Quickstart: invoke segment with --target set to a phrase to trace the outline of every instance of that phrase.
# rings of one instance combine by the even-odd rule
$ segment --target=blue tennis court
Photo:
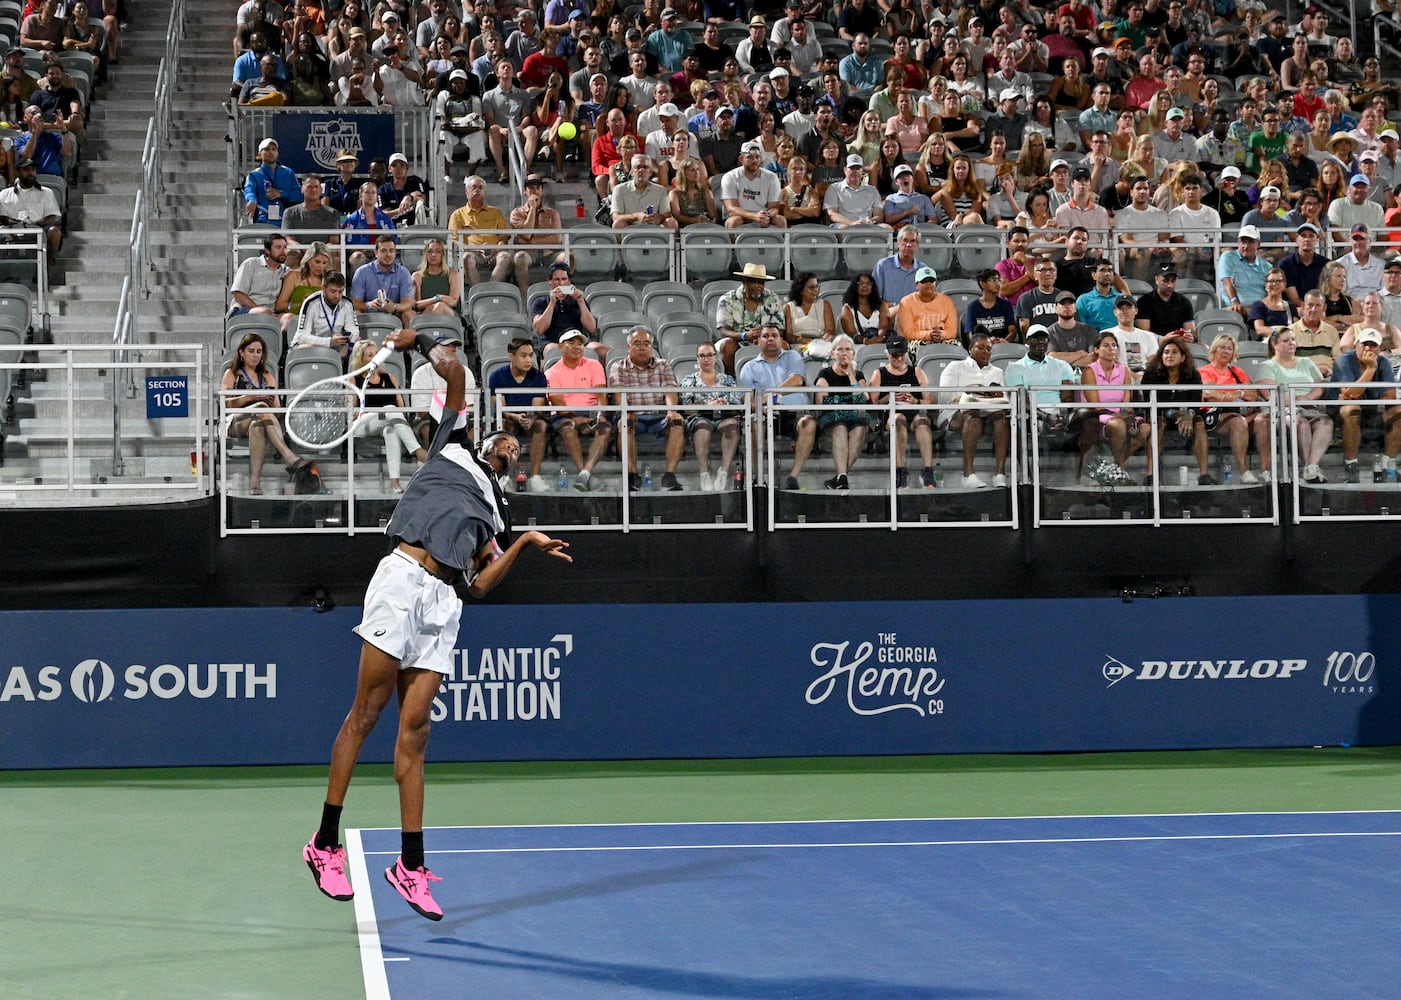
[[[367,995],[371,1000],[446,995],[504,998],[830,998],[834,1000],[1041,997],[1395,997],[1401,962],[1389,932],[1401,923],[1401,812],[1379,811],[804,822],[438,828],[428,832],[429,866],[444,879],[434,890],[447,915],[433,924],[412,913],[382,879],[399,850],[398,830],[347,830]]]

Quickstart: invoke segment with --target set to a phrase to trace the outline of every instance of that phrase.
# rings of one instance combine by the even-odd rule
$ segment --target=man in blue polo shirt
[[[375,246],[375,259],[358,268],[352,280],[351,291],[352,302],[357,312],[374,312],[397,316],[406,326],[415,314],[413,307],[413,282],[409,271],[397,262],[397,246],[393,237],[385,233],[377,238]]]
[[[874,270],[875,282],[882,301],[888,306],[896,306],[902,299],[916,291],[915,275],[922,268],[929,266],[916,256],[919,248],[919,232],[912,226],[906,226],[898,232],[896,243],[896,253],[878,261]]]

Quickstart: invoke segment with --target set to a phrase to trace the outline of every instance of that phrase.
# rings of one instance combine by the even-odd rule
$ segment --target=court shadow
[[[453,914],[453,928],[483,919],[496,917],[513,912],[562,902],[642,889],[654,889],[661,884],[675,884],[723,875],[731,875],[736,868],[751,863],[741,858],[714,857],[660,869],[624,874],[574,883],[469,907],[462,915]]]
[[[604,983],[628,989],[630,993],[641,990],[661,995],[726,998],[734,1000],[803,1000],[807,998],[840,998],[844,1000],[973,1000],[1006,996],[1005,992],[952,985],[919,985],[844,975],[761,976],[682,969],[635,963],[598,961],[537,951],[502,947],[476,941],[439,937],[430,943],[454,945],[465,950],[459,961],[469,965],[545,975],[586,983]]]

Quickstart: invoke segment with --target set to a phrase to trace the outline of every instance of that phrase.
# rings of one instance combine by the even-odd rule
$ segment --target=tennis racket
[[[288,404],[286,424],[287,436],[298,446],[311,450],[323,450],[336,447],[349,438],[353,429],[352,415],[363,408],[366,394],[365,384],[356,385],[356,378],[368,374],[383,364],[396,350],[386,345],[366,364],[351,372],[318,380],[299,391]]]

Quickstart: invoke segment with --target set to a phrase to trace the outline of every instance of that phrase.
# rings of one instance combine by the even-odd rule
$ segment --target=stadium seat
[[[672,253],[674,237],[669,231],[656,227],[633,226],[621,232],[621,256],[623,269],[628,279],[633,281],[662,279],[671,277]]]
[[[770,229],[739,229],[734,236],[734,255],[738,270],[746,264],[757,264],[763,266],[768,274],[781,275],[786,272],[786,243],[782,232]]]
[[[837,233],[825,227],[812,225],[801,225],[789,228],[789,236],[791,273],[795,275],[808,272],[821,276],[830,276],[838,274],[841,263],[842,249]]]
[[[729,275],[733,269],[732,250],[730,231],[719,225],[707,224],[693,224],[683,230],[681,236],[682,255],[684,276],[688,282],[704,282]]]

